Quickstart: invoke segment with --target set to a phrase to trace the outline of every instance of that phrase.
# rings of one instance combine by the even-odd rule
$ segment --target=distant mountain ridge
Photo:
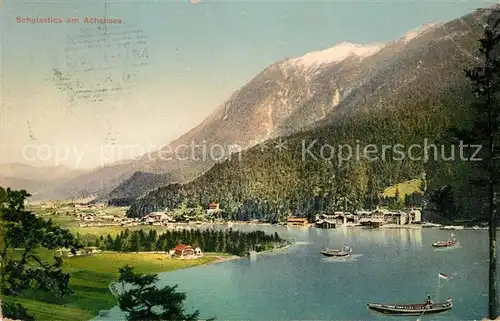
[[[294,108],[294,116],[289,118],[298,121],[287,128],[281,128],[281,133],[298,128],[302,130],[282,138],[289,142],[284,151],[254,147],[243,152],[242,160],[235,159],[217,164],[201,176],[186,184],[172,184],[154,190],[135,200],[127,214],[132,217],[137,217],[162,208],[175,208],[184,202],[196,206],[205,206],[216,199],[233,219],[265,219],[273,222],[293,214],[312,218],[315,214],[333,211],[340,206],[338,200],[345,197],[356,202],[358,206],[365,206],[387,187],[426,173],[430,191],[452,183],[454,189],[453,200],[461,214],[469,217],[480,215],[481,199],[470,198],[471,186],[464,178],[468,162],[438,160],[426,161],[409,159],[397,160],[389,155],[382,161],[353,160],[341,166],[335,158],[328,160],[304,158],[302,143],[319,141],[311,151],[318,156],[323,145],[348,144],[352,146],[357,143],[384,146],[423,144],[424,140],[445,146],[447,130],[452,126],[469,123],[472,114],[470,105],[474,98],[464,70],[476,66],[478,62],[477,50],[487,16],[493,12],[489,9],[480,9],[461,18],[442,24],[433,24],[388,44],[375,53],[357,60],[350,57],[333,64],[307,64],[313,69],[289,67],[289,61],[285,60],[268,68],[267,72],[282,73],[284,69],[290,79],[310,78],[309,99],[298,108]],[[275,138],[265,143],[270,146],[276,142]]]
[[[310,75],[302,73],[293,77],[287,74],[301,69],[312,58],[319,64],[345,60],[346,64],[350,64],[380,49],[381,45],[365,46],[343,43],[335,47],[322,52],[306,54],[303,58],[292,58],[289,65],[284,70],[280,62],[274,64],[259,74],[245,86],[238,90],[209,117],[199,125],[158,151],[150,153],[132,161],[103,167],[51,189],[47,189],[42,197],[51,198],[83,197],[90,194],[96,194],[103,198],[136,197],[156,187],[153,183],[150,187],[145,181],[137,182],[143,188],[133,188],[137,192],[131,193],[131,189],[124,187],[133,185],[133,173],[138,172],[160,175],[153,180],[158,184],[189,181],[210,168],[217,160],[210,159],[197,161],[176,159],[170,160],[161,160],[166,150],[193,143],[208,146],[219,144],[224,147],[226,153],[230,153],[229,146],[236,146],[243,150],[270,138],[297,131],[304,127],[300,123],[294,128],[286,127],[286,131],[282,130],[294,115],[294,108],[298,108],[310,98],[312,88]],[[177,158],[189,157],[186,152],[177,154]],[[314,117],[313,122],[321,118]],[[312,67],[308,72],[313,73]],[[125,186],[119,186],[121,182]]]
[[[88,171],[82,170],[74,169],[63,166],[37,167],[21,163],[4,163],[0,165],[0,186],[9,187],[13,189],[25,189],[33,195],[37,195],[42,190],[51,186],[63,183]]]
[[[460,67],[470,65],[474,60],[471,54],[478,35],[482,29],[479,21],[484,12],[480,10],[471,15],[446,23],[429,24],[409,32],[401,38],[386,44],[357,45],[345,42],[329,49],[309,53],[299,57],[285,59],[271,65],[238,90],[209,117],[199,125],[158,151],[126,163],[104,167],[90,173],[82,175],[51,190],[51,197],[71,197],[97,194],[104,198],[138,197],[162,184],[189,182],[211,168],[218,161],[209,159],[203,160],[182,159],[192,157],[187,150],[176,155],[177,159],[169,160],[161,159],[160,155],[171,149],[188,144],[223,145],[227,154],[229,145],[237,145],[243,150],[267,140],[321,127],[360,113],[369,113],[384,106],[422,100],[427,95],[443,96],[454,95],[465,82]],[[132,175],[137,171],[153,174],[160,174],[157,179],[140,180],[133,189],[124,187],[135,185]],[[202,156],[199,149],[194,156]]]
[[[232,141],[240,142],[243,150],[266,140],[325,125],[334,120],[328,118],[342,117],[345,112],[342,106],[352,98],[352,103],[357,103],[355,96],[351,94],[382,70],[391,58],[393,53],[403,49],[412,40],[420,37],[440,24],[429,24],[404,36],[393,43],[362,45],[345,42],[325,50],[312,52],[299,57],[285,59],[268,67],[245,86],[238,91],[214,114],[202,124],[179,139],[186,142],[196,137],[216,143],[221,141],[216,137],[228,137],[227,133],[234,133],[234,127],[240,117],[261,117],[261,125],[255,122],[259,130],[255,131],[240,125],[238,134],[247,130],[247,137],[255,137],[251,141],[235,136]],[[206,127],[217,131],[210,136],[207,134]],[[153,188],[146,186],[140,191],[142,193]],[[202,170],[207,170],[213,164],[209,162]],[[138,194],[129,194],[125,197],[135,198]],[[108,197],[112,199],[117,196],[112,192]],[[242,102],[246,103],[245,108],[241,107]]]

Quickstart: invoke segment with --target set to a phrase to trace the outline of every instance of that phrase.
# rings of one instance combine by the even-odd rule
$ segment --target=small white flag
[[[439,273],[439,278],[446,279],[444,280],[448,280],[452,277],[447,275],[446,274],[440,273]]]

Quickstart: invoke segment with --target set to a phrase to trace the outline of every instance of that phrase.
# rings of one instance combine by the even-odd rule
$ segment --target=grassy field
[[[75,228],[79,227],[80,223],[79,215],[93,214],[97,217],[106,216],[112,216],[125,217],[125,213],[128,207],[110,207],[103,204],[99,204],[94,208],[89,208],[84,206],[74,207],[72,202],[64,201],[58,201],[56,202],[36,202],[28,203],[26,208],[37,215],[47,219],[51,219],[60,225],[69,228]]]
[[[28,293],[22,298],[7,297],[3,299],[8,302],[18,302],[24,305],[37,320],[66,321],[88,320],[94,317],[101,310],[109,309],[116,304],[116,300],[109,291],[108,285],[118,278],[118,268],[128,264],[134,267],[138,273],[156,273],[170,271],[213,262],[223,255],[207,255],[198,259],[190,260],[170,259],[165,254],[147,253],[109,253],[97,254],[90,256],[66,258],[64,262],[64,271],[71,273],[70,286],[76,292],[62,299],[57,298],[52,294]]]
[[[404,196],[406,195],[410,195],[415,192],[420,192],[420,187],[422,180],[420,179],[414,179],[412,180],[411,180],[394,185],[385,189],[383,193],[383,196],[390,197],[394,197],[395,195],[396,189],[398,189],[400,199],[404,200]]]
[[[81,208],[77,209],[71,207],[71,202],[50,202],[50,205],[42,202],[29,204],[27,208],[37,215],[46,219],[50,219],[60,226],[69,229],[75,236],[77,232],[84,241],[92,241],[102,236],[106,237],[108,234],[114,237],[126,229],[133,230],[143,229],[147,232],[153,228],[159,232],[164,232],[167,228],[163,226],[142,225],[125,227],[114,225],[106,226],[80,227],[81,220],[74,214],[91,213],[98,217],[106,215],[116,215],[120,217],[124,217],[127,208],[123,207],[112,207],[104,206],[92,209]]]

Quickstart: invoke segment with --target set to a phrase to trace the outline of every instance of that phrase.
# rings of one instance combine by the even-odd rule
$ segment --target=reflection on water
[[[463,248],[462,247],[459,241],[458,243],[457,241],[456,245],[448,247],[434,248],[434,251],[439,252],[444,252],[453,251],[459,249]]]
[[[325,263],[346,263],[358,261],[362,256],[363,258],[363,254],[351,254],[349,257],[345,258],[326,257],[321,259],[322,262]]]
[[[408,234],[409,238],[412,234],[413,236],[414,240],[410,243],[415,247],[421,247],[423,246],[422,237],[422,230],[421,228],[419,229],[413,229],[413,234],[411,233]]]
[[[314,243],[318,239],[328,239],[335,240],[341,238],[348,241],[354,243],[360,242],[364,243],[369,242],[380,247],[387,247],[394,246],[397,242],[399,247],[406,249],[410,248],[415,249],[422,248],[424,245],[422,239],[422,228],[388,228],[370,229],[358,227],[343,227],[332,229],[323,229],[312,227],[275,226],[269,225],[234,224],[231,228],[235,230],[248,231],[261,230],[266,233],[273,233],[277,231],[281,237],[288,239],[294,240],[296,244],[309,244]],[[228,229],[228,225],[217,225],[212,228],[219,229]]]
[[[368,242],[372,243],[381,247],[389,247],[397,243],[400,247],[405,249],[410,247],[415,249],[423,247],[422,234],[422,228],[391,228],[369,229],[355,227],[353,228],[341,228],[333,230],[327,230],[333,233],[338,233],[342,235],[347,239],[357,242],[360,240],[365,243]]]
[[[252,231],[258,229],[268,233],[273,233],[277,231],[281,237],[295,241],[295,244],[300,244],[304,245],[316,243],[318,239],[329,241],[322,245],[326,247],[337,247],[347,243],[351,245],[370,243],[379,247],[385,248],[389,248],[397,245],[401,249],[420,249],[431,244],[424,244],[422,236],[423,228],[388,228],[370,229],[358,227],[343,227],[332,229],[321,229],[313,227],[296,227],[280,226],[260,225],[236,224],[231,228],[246,231]],[[226,225],[221,228],[228,228]]]

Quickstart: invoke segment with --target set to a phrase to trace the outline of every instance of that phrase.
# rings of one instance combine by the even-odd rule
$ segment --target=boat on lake
[[[449,225],[451,226],[445,226],[439,228],[442,230],[464,230],[464,226],[457,226]]]
[[[432,244],[433,247],[441,248],[444,247],[451,247],[456,245],[457,243],[457,241],[453,234],[451,234],[450,237],[450,239],[446,241],[439,241]]]
[[[426,222],[421,225],[423,229],[424,228],[436,228],[443,227],[441,226],[443,225],[434,223]]]
[[[448,301],[435,303],[429,300],[425,303],[421,304],[393,304],[371,303],[368,304],[368,308],[374,311],[386,314],[400,315],[404,315],[408,316],[415,315],[420,316],[424,314],[431,314],[444,312],[449,310],[453,307],[452,299],[448,297]]]
[[[346,246],[345,245],[343,249],[326,249],[322,251],[321,252],[322,255],[329,257],[341,257],[346,258],[344,257],[349,257],[352,252],[352,250],[350,247]]]

